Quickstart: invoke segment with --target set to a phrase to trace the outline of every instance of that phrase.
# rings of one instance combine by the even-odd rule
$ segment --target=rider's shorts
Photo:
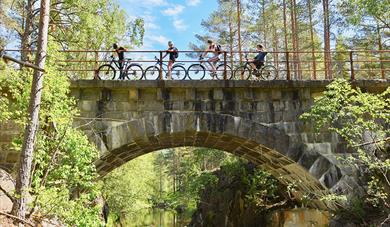
[[[262,61],[253,61],[253,62],[255,65],[257,69],[260,69],[263,65],[264,67],[264,62]]]
[[[211,57],[207,60],[210,62],[213,62],[221,60],[220,59],[218,55]]]

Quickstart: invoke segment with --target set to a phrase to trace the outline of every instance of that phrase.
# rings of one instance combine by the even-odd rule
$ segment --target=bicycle
[[[136,63],[131,63],[129,62],[133,59],[129,58],[123,60],[123,65],[122,69],[120,69],[120,65],[118,60],[117,60],[112,56],[110,56],[111,60],[109,64],[105,64],[100,66],[96,72],[96,77],[101,80],[114,80],[116,76],[116,73],[118,69],[119,71],[119,78],[117,79],[123,80],[125,79],[130,80],[130,78],[135,79],[133,80],[138,80],[142,79],[143,73],[143,71],[142,66]],[[116,66],[117,70],[115,69]]]
[[[274,80],[279,77],[278,76],[277,68],[272,65],[264,65],[259,69],[253,69],[250,63],[252,63],[248,58],[248,54],[246,54],[245,57],[245,61],[244,65],[239,66],[234,72],[234,78],[236,79],[240,79],[242,78],[248,80],[252,79],[253,80],[261,80],[259,79],[268,80]]]
[[[143,77],[146,79],[153,79],[157,80],[159,79],[160,67],[160,59],[155,56],[156,63],[155,64],[155,65],[150,66],[145,69],[145,72]],[[186,70],[183,65],[182,63],[177,63],[172,66],[171,74],[171,78],[175,80],[184,80],[186,77]],[[164,67],[162,69],[164,72],[167,79],[168,71]],[[166,67],[167,68],[167,64],[163,63],[161,64]]]
[[[224,78],[225,67],[225,63],[219,63],[216,67],[216,72],[212,73],[210,69],[206,66],[206,62],[209,67],[211,67],[209,63],[214,64],[213,62],[209,62],[202,59],[205,59],[201,57],[199,59],[200,63],[196,63],[191,65],[187,68],[187,74],[189,79],[191,80],[199,76],[199,80],[203,80],[206,74],[206,69],[210,72],[211,78],[213,80],[215,76],[218,80],[223,80]],[[226,65],[226,71],[230,71],[231,69],[229,65]],[[229,79],[231,78],[226,78]]]

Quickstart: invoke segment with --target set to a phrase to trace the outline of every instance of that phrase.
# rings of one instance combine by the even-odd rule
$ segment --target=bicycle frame
[[[143,67],[139,64],[135,63],[130,63],[131,59],[130,58],[126,59],[123,59],[122,62],[123,62],[122,69],[121,69],[119,64],[120,60],[117,60],[112,57],[111,56],[111,60],[109,64],[114,67],[114,69],[119,71],[119,77],[120,79],[124,79],[125,76],[129,66],[135,65],[138,66],[142,68]]]
[[[224,64],[221,61],[221,60],[214,62],[208,62],[210,61],[203,59],[205,58],[203,58],[199,60],[199,64],[203,66],[210,72],[212,72],[212,68],[211,64],[214,64],[214,67],[217,68],[220,64]]]
[[[164,73],[167,73],[167,69],[168,65],[166,63],[162,62],[161,64],[164,66],[166,66],[164,67],[166,68],[162,67],[162,71],[164,71]],[[156,56],[155,58],[156,62],[154,66],[160,66],[160,58],[159,60]]]

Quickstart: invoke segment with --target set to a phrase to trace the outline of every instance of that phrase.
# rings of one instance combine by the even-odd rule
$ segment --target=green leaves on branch
[[[390,112],[389,106],[390,100],[388,97],[390,91],[389,87],[383,94],[378,94],[364,93],[358,88],[354,89],[346,80],[339,79],[329,85],[323,95],[315,101],[315,104],[309,112],[302,115],[301,118],[304,120],[313,122],[317,130],[324,128],[328,128],[332,131],[336,132],[348,142],[349,146],[356,146],[361,144],[366,140],[364,136],[368,135],[371,139],[378,140],[383,139],[389,131],[388,126],[390,122],[389,116]]]
[[[375,207],[379,207],[381,212],[385,212],[386,217],[390,212],[390,159],[388,146],[390,130],[390,88],[379,94],[363,92],[360,88],[353,88],[350,83],[342,78],[331,83],[321,97],[316,99],[310,111],[300,116],[304,120],[313,123],[317,130],[328,129],[338,134],[347,144],[349,150],[344,161],[348,165],[356,168],[359,177],[367,183],[364,186],[366,197],[365,201],[368,206]]]
[[[65,224],[72,226],[100,226],[99,213],[99,205],[93,201],[99,196],[99,186],[96,181],[97,177],[94,162],[98,156],[98,151],[88,140],[84,134],[73,126],[73,117],[77,112],[74,99],[69,96],[69,82],[66,74],[59,72],[53,62],[62,57],[55,51],[56,47],[52,42],[50,49],[43,90],[40,117],[40,126],[38,131],[36,147],[34,153],[33,170],[34,168],[30,191],[32,198],[30,208],[34,210],[34,214],[46,218],[55,217]],[[19,125],[22,129],[27,119],[27,112],[32,76],[32,72],[25,69],[18,71],[9,67],[0,72],[0,87],[1,97],[0,102],[1,114],[0,121],[7,120]],[[22,134],[14,140],[14,150],[20,150]],[[8,104],[6,107],[3,103]]]

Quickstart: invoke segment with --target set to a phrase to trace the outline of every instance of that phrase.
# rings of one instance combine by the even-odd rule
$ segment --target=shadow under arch
[[[280,130],[273,128],[238,117],[226,114],[222,114],[199,112],[165,112],[157,114],[151,114],[145,117],[122,122],[102,122],[105,126],[104,131],[93,138],[102,152],[101,157],[95,163],[99,174],[104,175],[127,162],[137,157],[157,150],[187,146],[209,148],[221,150],[246,159],[254,163],[271,174],[283,184],[294,184],[296,188],[295,196],[300,198],[308,193],[317,197],[307,204],[312,208],[327,209],[331,205],[319,200],[321,196],[329,193],[328,189],[304,167],[295,161],[293,148],[290,144],[289,136]]]

